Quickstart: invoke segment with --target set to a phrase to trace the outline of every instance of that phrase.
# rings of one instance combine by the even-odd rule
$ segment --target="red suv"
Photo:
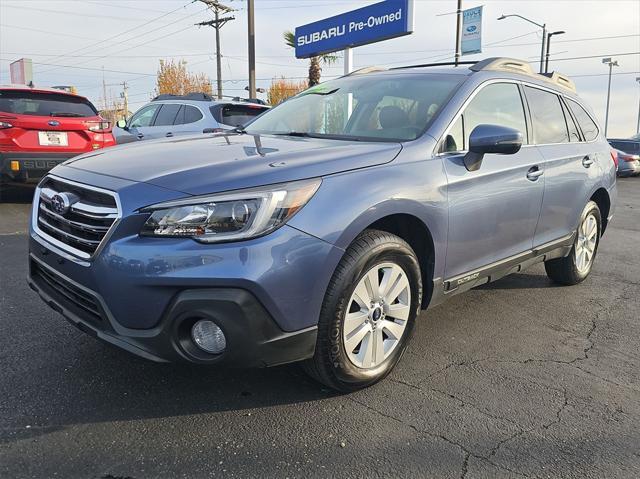
[[[95,108],[86,98],[60,90],[45,88],[32,88],[20,85],[0,86],[0,183],[11,182],[36,182],[53,167],[69,158],[88,151],[115,145],[115,141],[111,131],[111,125],[100,116]]]

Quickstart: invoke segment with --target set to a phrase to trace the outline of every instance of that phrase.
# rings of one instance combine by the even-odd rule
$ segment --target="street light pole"
[[[502,20],[511,17],[517,17],[530,23],[537,26],[542,29],[542,40],[540,60],[540,64],[539,73],[543,73],[544,62],[545,58],[545,53],[547,37],[546,24],[540,24],[520,15],[516,14],[511,14],[507,15],[501,15],[497,20]]]
[[[456,14],[457,18],[456,23],[456,41],[454,61],[456,67],[460,60],[461,54],[462,32],[462,0],[457,0],[457,7]]]
[[[544,70],[545,74],[548,73],[548,67],[550,52],[550,45],[551,37],[555,35],[565,34],[565,31],[554,31],[556,32],[551,32],[547,34],[546,43],[546,49],[545,66]]]
[[[605,137],[607,137],[609,115],[610,97],[611,84],[612,72],[613,66],[619,66],[617,61],[613,61],[611,57],[601,59],[602,63],[608,65],[609,67],[608,84],[606,105],[605,120]]]

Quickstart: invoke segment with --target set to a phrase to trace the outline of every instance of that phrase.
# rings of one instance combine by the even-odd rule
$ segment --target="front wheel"
[[[353,391],[371,385],[385,377],[400,359],[407,346],[421,303],[422,288],[419,264],[414,252],[404,240],[390,233],[374,230],[367,230],[355,240],[347,250],[333,276],[325,296],[318,327],[318,338],[314,357],[303,363],[303,367],[312,377],[330,387],[345,392]]]
[[[598,247],[601,234],[601,216],[599,208],[595,202],[589,201],[583,210],[572,250],[568,256],[552,260],[545,262],[545,267],[548,277],[559,284],[568,285],[574,285],[580,283],[588,276],[591,271]]]

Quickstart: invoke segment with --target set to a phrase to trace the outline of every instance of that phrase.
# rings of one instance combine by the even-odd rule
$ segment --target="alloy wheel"
[[[589,214],[583,220],[578,230],[578,235],[575,247],[575,261],[578,272],[583,273],[589,269],[593,260],[595,253],[597,244],[598,226],[597,219],[593,214]]]

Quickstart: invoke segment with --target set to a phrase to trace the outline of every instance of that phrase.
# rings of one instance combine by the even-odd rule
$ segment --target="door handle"
[[[169,132],[164,136],[169,137],[173,137],[173,133],[171,132]]]
[[[138,133],[140,134],[137,134],[137,138],[141,140],[144,136],[142,133]]]
[[[528,180],[533,181],[537,181],[539,177],[541,177],[544,173],[544,171],[540,169],[536,166],[532,167],[528,171],[526,176]]]
[[[582,164],[585,168],[589,168],[594,162],[594,160],[589,156],[585,156],[582,160]]]

